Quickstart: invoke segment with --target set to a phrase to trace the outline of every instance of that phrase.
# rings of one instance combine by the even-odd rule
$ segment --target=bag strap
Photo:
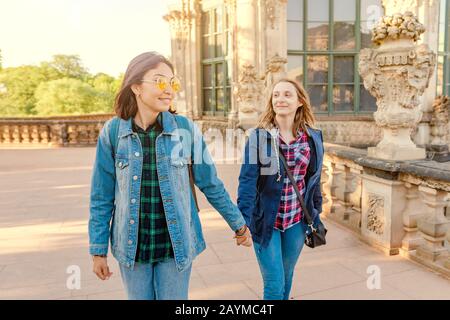
[[[279,155],[284,167],[294,189],[298,199],[299,199],[302,208],[304,213],[305,213],[305,218],[307,223],[311,228],[314,231],[313,223],[312,218],[304,202],[304,200],[299,190],[296,182],[292,174],[287,165],[286,160],[283,153],[281,147],[280,150]]]
[[[113,148],[113,159],[115,159],[116,151],[117,153],[118,141],[118,132],[120,119],[119,118],[115,116],[111,121],[110,129],[109,132],[109,136],[110,142]]]
[[[189,155],[188,164],[189,178],[191,190],[195,203],[197,211],[199,211],[198,201],[196,193],[194,179],[194,175],[192,165],[192,159]],[[191,134],[192,139],[193,139],[193,135],[191,127],[187,118],[180,116],[176,116],[175,114],[175,119],[177,123],[178,127],[189,131]]]

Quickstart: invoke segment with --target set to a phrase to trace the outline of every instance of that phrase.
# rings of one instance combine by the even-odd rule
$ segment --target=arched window
[[[304,85],[310,96],[315,113],[320,114],[350,114],[371,113],[376,110],[375,99],[365,90],[358,72],[358,60],[359,52],[362,48],[371,47],[371,28],[383,14],[381,0],[288,0],[287,21],[288,36],[287,40],[288,54],[288,72],[290,77],[295,78]]]

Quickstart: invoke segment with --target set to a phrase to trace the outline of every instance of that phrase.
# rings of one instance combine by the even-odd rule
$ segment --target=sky
[[[142,52],[151,51],[157,51],[167,56],[170,56],[170,35],[169,24],[162,17],[168,13],[168,5],[174,2],[173,0],[0,0],[0,48],[3,59],[3,67],[13,67],[23,65],[37,65],[41,62],[50,60],[54,54],[75,54],[79,55],[85,67],[93,74],[101,72],[116,76],[125,71],[130,60]]]

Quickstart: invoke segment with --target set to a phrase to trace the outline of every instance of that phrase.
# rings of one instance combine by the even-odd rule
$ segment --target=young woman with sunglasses
[[[110,240],[112,255],[118,260],[123,283],[129,299],[161,300],[166,299],[187,299],[192,260],[206,248],[198,212],[191,189],[189,173],[190,169],[195,183],[215,209],[221,214],[235,234],[237,244],[251,246],[250,234],[240,211],[232,202],[221,180],[217,177],[216,170],[199,129],[191,120],[176,114],[171,107],[174,96],[180,89],[180,81],[175,77],[172,64],[159,53],[147,52],[136,57],[130,62],[115,102],[116,117],[106,123],[99,136],[91,186],[89,229],[90,253],[93,257],[93,271],[102,281],[112,276],[107,263],[108,244]],[[188,169],[191,158],[192,166]]]

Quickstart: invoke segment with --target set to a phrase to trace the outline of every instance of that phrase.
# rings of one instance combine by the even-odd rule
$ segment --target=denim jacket
[[[281,197],[284,178],[286,175],[284,167],[278,156],[278,145],[274,142],[275,138],[268,130],[257,128],[250,135],[245,147],[244,157],[239,178],[238,197],[237,202],[240,209],[252,234],[253,241],[264,247],[268,244],[271,238]],[[308,127],[308,142],[311,152],[310,160],[305,177],[305,185],[304,202],[313,219],[315,226],[320,220],[319,215],[322,211],[322,196],[320,186],[320,180],[324,153],[322,131]],[[301,223],[306,223],[303,215]]]
[[[244,225],[245,221],[240,211],[232,202],[222,182],[217,176],[216,169],[201,133],[196,125],[188,119],[190,130],[185,130],[178,127],[175,117],[183,117],[163,111],[162,118],[163,131],[156,139],[156,161],[160,190],[168,228],[174,252],[175,263],[178,271],[183,271],[188,267],[196,256],[206,248],[198,212],[190,189],[188,163],[191,158],[195,185],[203,192],[210,203],[224,218],[232,230],[237,230]],[[117,150],[114,156],[110,138],[111,120],[106,122],[98,138],[96,154],[91,184],[89,230],[89,251],[91,255],[100,255],[107,254],[110,240],[112,254],[119,262],[130,268],[134,267],[136,251],[137,250],[141,180],[143,161],[142,147],[138,135],[132,132],[131,119],[119,121]]]

